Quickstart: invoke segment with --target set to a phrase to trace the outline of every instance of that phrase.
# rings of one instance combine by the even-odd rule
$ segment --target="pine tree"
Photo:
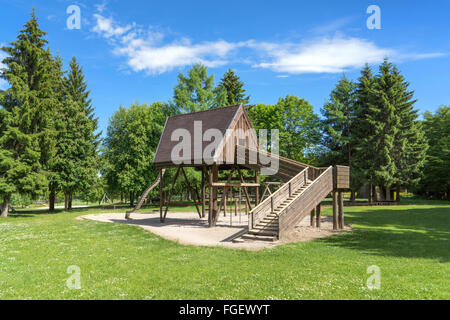
[[[245,95],[245,89],[243,89],[244,83],[240,80],[239,76],[236,75],[233,70],[229,69],[224,75],[219,84],[219,86],[225,89],[227,96],[227,105],[233,105],[243,103],[241,104],[248,105],[250,97]]]
[[[352,131],[353,123],[355,117],[356,99],[355,89],[356,85],[344,75],[342,79],[337,84],[335,89],[331,92],[330,99],[324,106],[321,114],[325,117],[322,121],[322,125],[324,133],[324,144],[329,151],[328,160],[328,164],[338,165],[337,164],[352,166],[352,158],[355,152],[355,142]],[[359,188],[360,184],[353,180],[351,184],[352,188],[352,201],[355,197],[355,191]]]
[[[369,116],[370,110],[376,108],[374,91],[375,89],[375,79],[372,70],[368,64],[362,69],[361,74],[356,85],[356,100],[354,114],[354,120],[352,126],[352,138],[354,142],[355,150],[352,163],[351,173],[352,183],[355,179],[358,185],[362,185],[365,181],[369,183],[369,202],[373,202],[373,189],[375,185],[375,164],[373,160],[376,156],[378,152],[374,140],[374,134],[375,130],[369,121]]]
[[[84,192],[93,186],[96,182],[97,174],[98,170],[97,165],[97,152],[99,141],[99,134],[96,134],[98,120],[94,115],[89,93],[82,69],[74,57],[70,62],[70,68],[68,74],[64,77],[63,82],[64,93],[63,102],[56,118],[58,119],[57,124],[58,133],[57,140],[57,153],[54,159],[52,168],[53,174],[53,179],[50,185],[50,203],[54,204],[55,191],[61,189],[65,195],[65,209],[70,210],[72,207],[72,198],[74,192]],[[49,209],[52,210],[52,204]]]
[[[421,123],[417,120],[418,116],[417,111],[413,108],[417,100],[413,100],[414,91],[408,91],[409,84],[400,73],[395,65],[391,71],[396,84],[392,87],[396,89],[392,98],[395,103],[395,113],[398,119],[397,130],[394,141],[393,156],[396,169],[395,180],[396,191],[397,196],[395,200],[400,201],[400,187],[406,187],[408,188],[416,186],[420,179],[425,161],[426,151],[428,148],[423,129]]]
[[[338,82],[335,89],[331,92],[330,99],[324,106],[321,111],[324,118],[322,121],[323,130],[325,134],[324,143],[326,147],[330,150],[330,163],[333,164],[351,165],[352,149],[352,145],[350,129],[352,125],[353,115],[355,107],[355,84],[345,76]]]
[[[22,194],[28,194],[34,197],[40,194],[48,183],[45,171],[54,153],[54,131],[52,118],[58,103],[52,94],[56,86],[53,75],[54,61],[51,56],[49,49],[44,49],[48,42],[44,39],[45,33],[39,28],[34,9],[30,19],[19,33],[17,40],[1,49],[9,56],[2,61],[6,67],[1,74],[1,78],[9,82],[10,88],[0,94],[1,115],[0,150],[0,194],[3,200],[2,216],[7,216],[11,194],[15,192]]]
[[[395,137],[398,131],[399,119],[397,112],[396,114],[398,92],[400,88],[396,78],[393,74],[393,66],[387,59],[380,66],[379,73],[375,78],[374,90],[372,91],[374,104],[369,107],[367,114],[367,120],[373,134],[367,139],[369,144],[373,146],[377,151],[372,161],[374,165],[372,174],[374,184],[387,190],[387,194],[390,188],[395,182],[396,169],[394,156],[393,152],[394,148]]]
[[[174,99],[175,103],[178,107],[179,111],[183,113],[188,112],[195,112],[225,105],[227,100],[226,91],[220,87],[214,88],[214,75],[208,76],[207,67],[200,64],[196,64],[187,72],[187,76],[181,73],[178,76],[178,83],[174,90]]]

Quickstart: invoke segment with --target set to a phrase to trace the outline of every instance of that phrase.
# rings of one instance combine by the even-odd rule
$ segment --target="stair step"
[[[256,225],[253,229],[265,231],[278,231],[278,226],[266,226]]]
[[[251,235],[264,236],[277,236],[278,234],[278,232],[274,231],[264,231],[256,229],[253,229],[251,230],[247,233]]]
[[[276,237],[274,236],[263,236],[257,235],[245,234],[247,235],[243,235],[242,238],[248,240],[255,240],[266,241],[271,242],[276,241]]]
[[[274,220],[270,221],[262,221],[257,224],[259,226],[274,226],[278,227],[278,222],[277,220]]]
[[[269,218],[267,217],[263,219],[262,218],[261,222],[270,223],[274,222],[278,222],[278,218]]]

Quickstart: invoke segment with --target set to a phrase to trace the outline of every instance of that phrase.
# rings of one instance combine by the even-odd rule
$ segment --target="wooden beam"
[[[222,198],[222,200],[219,206],[218,212],[220,213],[222,206],[223,205],[224,205],[225,213],[225,217],[226,215],[226,198],[227,188],[225,185],[224,192]],[[232,175],[234,171],[234,167],[230,172],[230,173],[228,177],[228,181],[231,181]],[[217,221],[218,215],[217,216],[215,219],[214,224],[215,225]],[[215,185],[213,182],[213,186]]]
[[[160,169],[160,174],[159,172],[160,178],[159,192],[160,202],[160,221],[164,220],[163,219],[163,206],[164,202],[163,185],[163,170],[165,169]]]
[[[252,208],[250,198],[249,196],[247,187],[244,187],[244,191],[246,198],[246,211],[248,215],[249,209],[251,212]],[[237,167],[238,172],[240,177],[241,183],[245,183],[244,180],[241,170]]]
[[[259,202],[259,190],[260,186],[259,179],[258,170],[255,170],[255,183],[257,186],[256,185],[255,196],[255,207],[258,206]]]
[[[341,190],[339,191],[338,200],[338,212],[339,210],[338,219],[339,229],[344,229],[344,208],[343,195],[343,191]]]
[[[169,193],[168,197],[165,211],[163,216],[161,220],[161,222],[164,222],[167,214],[171,199],[173,190],[179,174],[181,167],[182,166],[179,166],[176,172],[171,188],[169,191]]]
[[[316,211],[316,227],[319,228],[321,227],[321,204],[319,204],[318,206],[317,204]]]
[[[311,211],[310,216],[310,225],[311,227],[315,227],[315,216],[316,210],[315,208]]]
[[[206,167],[204,166],[202,166],[201,186],[201,194],[202,200],[201,198],[202,206],[202,218],[206,217],[205,216],[205,210],[206,200],[205,196],[206,192],[206,185],[205,181],[206,177]]]
[[[208,219],[209,223],[209,227],[214,227],[215,225],[215,221],[217,221],[217,217],[216,217],[218,213],[217,208],[217,187],[213,186],[214,182],[217,182],[218,176],[218,169],[217,165],[213,165],[211,168],[210,173],[210,213]]]
[[[338,230],[338,222],[337,205],[338,207],[337,201],[338,203],[337,195],[337,191],[334,190],[332,193],[333,201],[333,230]]]
[[[232,182],[223,183],[217,182],[212,184],[214,185],[212,186],[217,187],[256,187],[260,185],[256,183],[230,183]]]
[[[194,201],[196,208],[200,218],[202,218],[202,215],[200,210],[198,206],[198,204],[200,201],[200,199],[196,190],[193,189],[191,185],[183,167],[181,167],[181,170],[185,179],[189,190],[193,197],[197,197],[196,198]]]

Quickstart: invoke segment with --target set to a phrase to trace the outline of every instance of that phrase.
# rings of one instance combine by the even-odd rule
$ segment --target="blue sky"
[[[275,103],[282,96],[293,94],[307,99],[318,112],[344,71],[348,77],[356,79],[363,64],[368,62],[375,67],[386,55],[397,64],[416,93],[417,108],[422,112],[450,104],[450,39],[450,2],[446,0],[420,1],[321,1],[233,1],[116,1],[112,0],[66,1],[0,0],[0,45],[16,40],[17,32],[28,19],[31,9],[35,8],[42,29],[46,31],[52,53],[59,52],[66,64],[75,55],[84,68],[101,129],[105,131],[109,118],[120,105],[127,106],[136,101],[143,102],[166,101],[171,98],[178,73],[184,72],[196,61],[207,65],[218,82],[228,68],[234,69],[244,82],[252,103]],[[381,10],[381,29],[368,30],[366,22],[371,15],[365,12],[370,5],[378,5]],[[69,16],[66,11],[70,5],[78,5],[81,13],[81,28],[69,30],[66,23]]]

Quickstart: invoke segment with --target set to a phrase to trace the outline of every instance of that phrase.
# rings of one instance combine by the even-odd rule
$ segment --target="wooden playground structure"
[[[248,232],[235,241],[256,240],[273,241],[283,238],[309,214],[311,226],[320,227],[321,215],[321,201],[331,193],[333,201],[333,230],[344,229],[343,191],[349,187],[350,167],[340,166],[319,168],[266,152],[260,149],[257,136],[243,105],[235,105],[193,113],[173,116],[167,119],[153,162],[154,166],[160,170],[159,177],[142,195],[135,209],[125,214],[127,219],[140,208],[151,190],[159,186],[160,207],[159,211],[161,224],[165,221],[171,202],[176,181],[181,177],[185,179],[187,187],[194,198],[196,209],[200,218],[208,214],[208,223],[210,227],[215,227],[220,213],[234,206],[234,214],[237,215],[243,199],[248,217]],[[180,142],[173,138],[180,129],[190,137],[199,138],[198,127],[201,123],[203,133],[214,129],[222,134],[221,141],[214,141],[217,147],[209,151],[209,142],[202,141],[199,146],[194,143],[190,144],[190,152],[183,152],[181,161],[173,161],[173,151]],[[200,191],[191,184],[185,170],[187,166],[202,172]],[[167,169],[177,169],[166,198],[163,192],[163,177]],[[279,181],[266,183],[264,192],[260,198],[260,172],[263,168]],[[271,167],[272,163],[278,163],[276,170]],[[275,191],[270,190],[274,186],[279,188]]]

